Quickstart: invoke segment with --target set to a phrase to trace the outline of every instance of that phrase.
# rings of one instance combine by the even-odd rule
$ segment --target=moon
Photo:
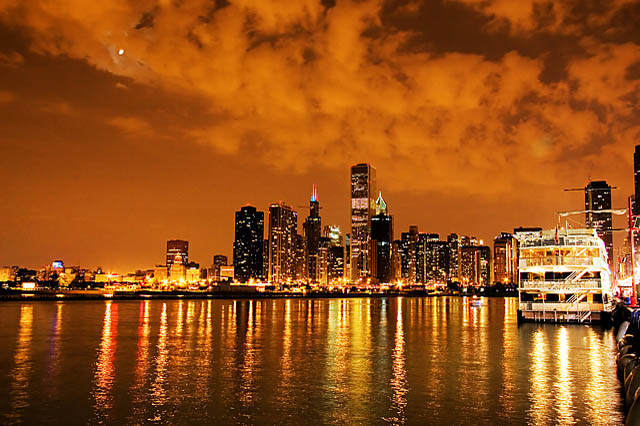
[[[118,50],[118,55],[122,56],[123,54],[124,56],[125,50],[121,48],[121,49]]]

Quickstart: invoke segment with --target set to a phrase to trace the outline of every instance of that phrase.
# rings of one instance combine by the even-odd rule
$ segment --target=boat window
[[[558,302],[559,300],[559,296],[558,294],[548,293],[550,294],[546,294],[546,301],[549,302]]]
[[[534,299],[534,294],[530,293],[529,293],[524,292],[520,293],[520,300],[524,302],[532,302]]]
[[[602,294],[593,294],[593,303],[602,303]]]

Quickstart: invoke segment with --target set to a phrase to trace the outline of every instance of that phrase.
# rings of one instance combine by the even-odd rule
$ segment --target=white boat
[[[554,229],[515,235],[519,243],[519,268],[518,281],[519,299],[518,318],[522,321],[565,322],[607,322],[614,305],[611,276],[607,260],[607,251],[604,243],[593,229]]]

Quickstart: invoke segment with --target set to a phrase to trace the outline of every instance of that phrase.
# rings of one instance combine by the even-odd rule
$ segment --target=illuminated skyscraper
[[[608,255],[609,265],[613,265],[613,246],[612,223],[611,202],[611,186],[604,181],[591,181],[585,188],[585,223],[587,228],[595,229],[600,237],[605,243]],[[609,210],[609,212],[597,212],[601,210]]]
[[[233,249],[233,262],[235,279],[240,282],[247,282],[252,279],[258,280],[262,278],[263,268],[264,213],[257,211],[255,207],[251,206],[244,206],[235,215],[235,239]]]
[[[281,202],[271,204],[269,208],[269,282],[276,284],[284,283],[288,281],[293,281],[296,277],[296,265],[297,253],[299,249],[299,240],[297,232],[297,213],[289,206]]]
[[[494,239],[494,281],[504,284],[517,282],[517,241],[512,234],[506,233],[503,232]]]
[[[416,283],[417,279],[417,250],[419,235],[418,226],[410,226],[409,231],[401,233],[401,239],[398,243],[398,249],[400,260],[401,278],[409,283]]]
[[[186,265],[188,262],[188,253],[189,245],[188,241],[182,240],[168,240],[166,244],[166,263],[169,274],[175,258],[179,253],[182,265]]]
[[[449,278],[453,281],[460,281],[461,273],[460,267],[461,251],[461,245],[460,236],[457,234],[453,233],[448,236],[447,240],[449,245],[450,254],[449,257]]]
[[[335,246],[343,246],[343,238],[339,225],[327,225],[323,227],[322,237],[328,238],[330,241],[330,246],[334,247]]]
[[[351,167],[351,247],[350,256],[351,280],[355,283],[370,277],[372,268],[371,247],[371,219],[375,212],[376,174],[375,168],[368,164],[358,164]]]
[[[321,218],[319,214],[320,207],[317,197],[317,191],[315,185],[314,185],[310,203],[310,209],[309,216],[305,219],[304,226],[304,231],[307,253],[307,263],[308,277],[311,282],[318,282],[319,278],[319,263],[318,259],[319,253],[319,246],[321,235]]]
[[[387,205],[380,193],[376,202],[376,215],[372,216],[371,229],[371,236],[373,252],[371,257],[372,259],[372,274],[379,283],[388,283],[393,280],[392,257],[393,227],[392,216],[388,214]]]

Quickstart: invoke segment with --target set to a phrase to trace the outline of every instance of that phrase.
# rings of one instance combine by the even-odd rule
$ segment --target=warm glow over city
[[[0,424],[505,424],[640,424],[640,253],[640,3],[632,0],[183,0],[24,1],[0,0],[0,176],[4,184],[0,230]]]

